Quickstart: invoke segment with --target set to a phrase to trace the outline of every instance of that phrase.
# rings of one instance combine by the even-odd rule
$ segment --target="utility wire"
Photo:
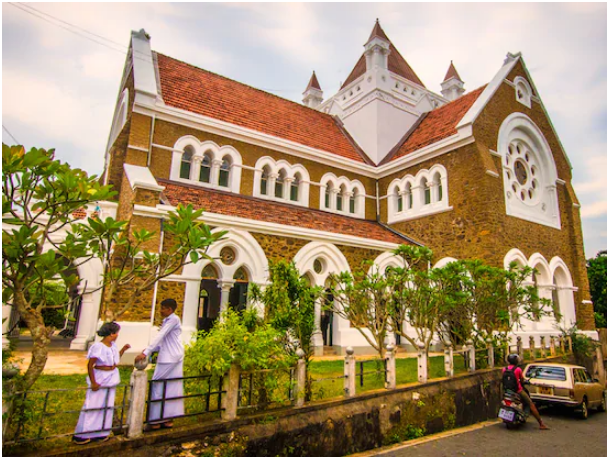
[[[12,139],[16,144],[20,144],[21,143],[17,140],[16,139],[6,127],[2,124],[2,127]]]

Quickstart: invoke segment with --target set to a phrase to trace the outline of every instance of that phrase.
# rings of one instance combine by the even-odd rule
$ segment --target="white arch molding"
[[[183,327],[184,333],[194,334],[197,329],[197,318],[202,270],[211,262],[217,271],[220,285],[224,282],[229,286],[233,283],[234,273],[243,266],[249,275],[249,281],[262,285],[267,283],[269,270],[268,261],[262,248],[250,233],[240,230],[217,227],[211,232],[215,233],[224,230],[229,230],[223,239],[211,245],[207,254],[215,260],[201,259],[196,263],[184,266],[182,276],[186,282],[183,312]],[[225,247],[231,247],[235,253],[234,261],[229,265],[225,265],[220,259],[220,252]]]
[[[78,288],[78,292],[82,294],[82,298],[76,335],[70,344],[70,349],[75,350],[86,350],[89,342],[95,339],[99,317],[102,292],[101,283],[103,272],[103,265],[100,259],[94,258],[85,262],[85,259],[79,259],[76,263],[78,266],[78,274],[80,278],[80,282]]]

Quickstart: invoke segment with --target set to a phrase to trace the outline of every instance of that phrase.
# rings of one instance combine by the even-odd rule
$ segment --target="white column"
[[[221,291],[220,306],[220,315],[224,313],[228,309],[229,295],[230,291],[234,284],[234,280],[219,280],[218,283],[220,287]]]
[[[345,359],[344,364],[344,397],[351,397],[355,396],[356,386],[356,367],[355,369],[356,362],[354,354],[354,349],[351,347],[347,347]]]
[[[278,178],[278,174],[273,172],[271,173],[270,173],[268,177],[267,188],[267,196],[271,197],[275,197],[275,191],[276,179]]]
[[[202,159],[202,157],[198,156],[194,156],[191,162],[190,179],[194,181],[199,181],[200,175],[200,171]]]
[[[219,170],[222,163],[222,160],[218,159],[214,159],[212,162],[211,168],[210,179],[210,183],[213,185],[218,185],[219,181]]]
[[[391,344],[386,347],[387,352],[386,357],[387,360],[386,365],[386,389],[396,389],[396,374],[395,351],[395,346]]]
[[[78,323],[76,335],[69,346],[71,350],[87,350],[87,342],[95,337],[99,320],[99,311],[101,299],[101,289],[91,293],[86,291],[92,289],[88,287],[82,292],[83,285],[82,281],[77,290],[82,296],[80,307]]]
[[[284,181],[283,190],[283,198],[289,202],[291,198],[290,193],[291,195],[291,186],[294,180],[295,179],[291,177],[287,177]]]

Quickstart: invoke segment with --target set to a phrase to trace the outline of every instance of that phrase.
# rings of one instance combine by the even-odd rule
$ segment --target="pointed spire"
[[[321,90],[315,71],[313,71],[313,73],[306,89],[306,91],[310,89],[316,89]]]
[[[453,64],[453,63],[452,59],[451,62],[445,77],[443,81],[446,81],[454,77],[459,80],[461,81],[461,78],[458,73]]]
[[[385,33],[381,27],[380,22],[379,24],[379,20],[377,17],[375,25],[368,40],[367,39],[367,43],[371,41],[374,38],[378,37],[388,42],[390,42],[390,41]]]

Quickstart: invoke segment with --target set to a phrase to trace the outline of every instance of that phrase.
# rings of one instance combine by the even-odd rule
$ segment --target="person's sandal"
[[[83,445],[87,444],[91,442],[91,439],[89,438],[80,438],[75,436],[73,437],[72,438],[72,442],[77,445]]]

